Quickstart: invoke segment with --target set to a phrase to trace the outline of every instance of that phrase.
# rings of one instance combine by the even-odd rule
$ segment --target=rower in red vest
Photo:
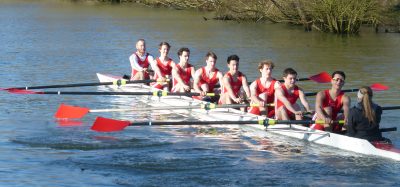
[[[331,83],[332,85],[331,89],[326,90],[318,92],[316,99],[316,114],[313,119],[320,120],[324,120],[326,124],[315,124],[310,127],[320,130],[326,130],[338,133],[342,132],[342,125],[332,122],[335,120],[344,119],[346,123],[349,112],[349,107],[351,102],[349,97],[342,92],[341,90],[345,82],[345,76],[344,72],[340,71],[335,71],[332,75],[332,79]],[[343,108],[343,115],[339,116],[338,114]]]
[[[273,104],[275,101],[275,89],[280,88],[280,82],[272,77],[272,72],[274,65],[271,60],[264,60],[259,63],[258,69],[261,74],[260,78],[255,80],[250,86],[251,97],[252,103],[259,104],[259,107],[250,107],[248,112],[253,114],[266,116],[270,118],[274,118],[275,114],[274,106],[264,107],[268,104]]]
[[[281,120],[291,120],[295,119],[297,120],[301,120],[303,116],[300,106],[296,103],[299,98],[306,111],[311,113],[314,112],[310,110],[309,104],[302,89],[296,85],[297,76],[297,72],[292,68],[288,68],[283,71],[283,78],[284,82],[281,86],[281,88],[276,89],[275,94],[277,100],[275,109],[276,113],[276,119]]]
[[[152,87],[155,88],[163,90],[169,91],[169,84],[167,81],[167,79],[171,78],[172,70],[172,69],[175,65],[175,64],[172,59],[168,57],[168,54],[171,47],[169,43],[165,42],[161,42],[159,45],[160,57],[150,63],[155,73],[154,79],[161,82],[152,83]]]
[[[173,92],[190,92],[191,90],[191,86],[192,84],[190,80],[194,77],[195,72],[194,68],[190,63],[189,65],[190,50],[187,48],[180,48],[177,53],[179,57],[180,61],[172,70],[173,80],[173,86],[171,90]]]
[[[215,86],[218,82],[221,85],[223,77],[222,73],[216,68],[215,69],[215,65],[217,61],[217,56],[216,54],[212,52],[208,52],[205,57],[206,61],[206,66],[199,69],[195,72],[194,81],[193,85],[194,91],[200,93],[200,97],[195,97],[195,98],[209,101],[214,102],[218,101],[218,97],[215,97],[211,98],[206,96],[207,93],[213,93],[218,92],[215,90]]]
[[[246,76],[238,70],[239,68],[239,57],[236,55],[230,55],[227,59],[227,63],[229,70],[223,77],[222,92],[219,103],[222,104],[228,104],[241,103],[246,101],[246,99],[244,98],[249,98],[251,97],[250,92],[249,85],[248,85]],[[246,96],[245,94],[246,97],[243,97],[244,95],[240,93],[242,86]]]
[[[136,43],[136,47],[137,51],[130,56],[129,58],[132,70],[131,71],[131,75],[130,80],[140,80],[149,79],[150,77],[148,71],[148,70],[150,63],[148,62],[152,62],[154,60],[153,56],[146,52],[146,47],[145,40],[143,39],[139,39]]]

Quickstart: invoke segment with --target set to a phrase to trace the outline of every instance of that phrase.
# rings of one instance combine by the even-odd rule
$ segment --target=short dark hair
[[[346,78],[345,73],[342,71],[334,71],[331,76],[332,76],[332,78],[337,74],[341,75],[345,80]]]
[[[291,74],[292,75],[296,75],[297,77],[297,72],[292,68],[286,68],[283,72],[283,77],[287,77],[287,75]]]
[[[228,56],[227,60],[227,64],[229,64],[231,60],[234,60],[239,62],[240,58],[235,54]]]
[[[159,44],[159,48],[160,50],[162,46],[165,45],[167,46],[168,50],[171,48],[170,44],[167,42],[162,42]]]
[[[210,51],[206,53],[208,54],[205,55],[205,57],[207,61],[208,57],[211,57],[215,59],[216,61],[217,59],[217,55],[213,52]]]
[[[188,48],[184,47],[183,47],[179,49],[177,53],[178,56],[181,56],[183,52],[191,53],[190,52],[190,50]]]

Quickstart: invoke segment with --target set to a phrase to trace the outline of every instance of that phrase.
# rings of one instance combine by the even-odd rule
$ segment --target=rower
[[[171,76],[172,72],[172,68],[176,65],[175,64],[172,59],[168,57],[168,53],[169,53],[171,47],[169,43],[165,42],[160,42],[159,47],[160,57],[157,58],[151,62],[151,66],[153,69],[155,73],[154,79],[160,82],[152,83],[152,87],[158,89],[162,90],[169,91],[169,85],[167,81]]]
[[[238,104],[247,101],[246,98],[251,98],[249,86],[247,82],[247,78],[246,77],[242,72],[238,71],[239,67],[239,57],[236,55],[230,55],[227,59],[227,65],[229,69],[229,71],[224,75],[222,85],[222,92],[221,97],[219,101],[220,104]],[[244,95],[240,93],[242,86],[246,95],[245,96],[247,97],[243,97]]]
[[[376,104],[372,101],[373,93],[371,87],[364,86],[359,89],[357,96],[357,102],[355,106],[350,109],[348,116],[346,125],[347,131],[347,135],[353,137],[365,139],[371,142],[383,141],[388,139],[383,138],[381,133],[379,129],[379,124],[381,120],[382,108]]]
[[[191,78],[193,78],[195,73],[194,67],[190,64],[189,65],[190,50],[187,48],[180,48],[177,53],[180,61],[179,62],[172,70],[173,82],[173,86],[171,90],[173,92],[190,92],[191,90]]]
[[[250,107],[249,112],[257,115],[261,115],[266,116],[270,118],[273,118],[275,114],[274,106],[264,107],[268,105],[275,102],[275,89],[280,88],[280,82],[276,80],[276,79],[272,77],[272,71],[274,67],[274,63],[270,60],[264,60],[259,63],[258,67],[261,77],[252,82],[250,86],[251,100],[253,104],[258,104],[260,107]]]
[[[350,98],[341,91],[342,88],[345,83],[345,73],[341,71],[336,71],[332,73],[331,88],[323,91],[318,92],[316,98],[316,113],[313,119],[320,120],[324,120],[326,124],[314,124],[310,127],[319,130],[325,130],[331,131],[337,133],[342,133],[342,125],[332,122],[335,120],[344,119],[346,122],[348,117],[350,102],[351,104]],[[343,109],[343,115],[338,116],[339,111]]]
[[[131,75],[130,80],[140,80],[149,79],[150,77],[148,71],[149,66],[149,62],[151,62],[154,60],[153,56],[146,52],[146,47],[145,40],[143,39],[139,39],[136,43],[136,47],[137,51],[132,54],[129,58],[130,63],[131,67]]]
[[[206,62],[206,66],[199,69],[195,72],[193,85],[194,91],[200,93],[200,97],[194,97],[197,99],[204,100],[212,102],[214,102],[218,101],[218,97],[213,97],[211,98],[205,95],[208,93],[212,93],[217,91],[215,89],[214,91],[215,85],[219,82],[220,86],[221,85],[223,77],[222,73],[216,68],[215,69],[215,65],[217,61],[217,55],[213,52],[208,52],[205,57]]]
[[[279,120],[291,120],[295,119],[298,120],[302,120],[303,114],[300,107],[296,102],[299,98],[306,111],[311,113],[314,112],[310,110],[309,104],[302,89],[296,85],[297,76],[297,72],[292,68],[288,68],[283,71],[283,78],[284,82],[280,88],[276,89],[275,96],[277,100],[276,105],[276,118]]]

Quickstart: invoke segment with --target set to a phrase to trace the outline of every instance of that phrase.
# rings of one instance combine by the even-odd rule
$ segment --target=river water
[[[400,163],[392,160],[362,155],[300,141],[271,134],[266,137],[253,136],[234,128],[217,128],[217,134],[204,134],[203,127],[179,128],[159,128],[155,127],[131,128],[115,133],[97,133],[89,129],[96,115],[89,114],[75,125],[63,126],[52,117],[61,103],[97,108],[143,107],[147,104],[137,97],[25,95],[13,95],[3,91],[0,94],[0,186],[217,186],[324,185],[395,186],[399,184]],[[315,32],[307,33],[300,28],[286,25],[226,22],[210,20],[206,21],[202,17],[212,18],[212,14],[187,11],[181,11],[133,6],[89,5],[50,1],[1,1],[0,2],[0,87],[28,86],[90,82],[97,82],[96,71],[120,75],[129,73],[129,56],[134,50],[135,40],[145,37],[150,53],[158,55],[157,46],[160,41],[167,41],[172,45],[171,57],[177,61],[176,50],[184,45],[191,49],[191,62],[197,68],[204,65],[203,57],[208,50],[215,51],[219,57],[217,67],[226,71],[225,58],[231,54],[238,54],[241,59],[241,70],[252,81],[258,76],[256,69],[257,63],[263,59],[272,59],[276,64],[274,75],[278,78],[285,67],[292,67],[299,72],[299,77],[306,77],[323,71],[344,70],[347,74],[345,90],[378,82],[391,87],[388,91],[375,93],[375,101],[383,106],[399,105],[400,55],[400,38],[398,34],[376,34],[366,27],[359,36],[346,37]],[[142,112],[118,114],[114,113],[101,113],[104,117],[125,118],[135,120],[153,117],[159,119],[183,119],[191,117],[180,114],[169,115],[161,111],[152,113]],[[384,112],[381,127],[399,127],[400,114],[398,110]],[[306,91],[316,91],[330,87],[328,85],[309,82],[300,82]],[[383,134],[400,146],[399,131]],[[64,90],[95,91],[99,88],[81,87]],[[349,94],[354,101],[355,94]]]

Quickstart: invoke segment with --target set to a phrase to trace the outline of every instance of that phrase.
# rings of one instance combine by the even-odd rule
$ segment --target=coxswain
[[[284,82],[280,88],[276,89],[275,94],[276,99],[277,99],[275,111],[276,111],[276,119],[281,120],[302,120],[303,116],[303,111],[302,113],[300,106],[296,103],[299,98],[301,102],[306,111],[310,113],[314,113],[310,109],[309,104],[302,89],[296,85],[297,76],[297,72],[292,68],[288,68],[283,71],[283,78]]]
[[[129,58],[130,63],[131,67],[131,75],[130,80],[139,80],[150,79],[149,72],[148,73],[150,63],[154,60],[153,56],[146,52],[146,47],[145,40],[143,39],[139,39],[136,43],[136,47],[137,51],[132,54]]]
[[[194,98],[213,102],[217,102],[219,98],[220,97],[211,97],[207,96],[207,93],[216,93],[215,87],[218,82],[221,85],[223,77],[222,73],[215,67],[217,60],[217,55],[213,52],[208,52],[205,57],[206,65],[206,66],[199,69],[195,72],[194,79],[193,87],[195,92],[200,93],[200,97],[196,97]]]
[[[157,58],[151,62],[151,65],[155,73],[154,78],[158,82],[152,83],[152,87],[158,89],[168,91],[170,90],[168,79],[170,79],[171,78],[172,70],[175,65],[174,61],[169,57],[168,58],[168,54],[169,52],[171,47],[169,43],[165,42],[160,42],[159,47],[160,57]]]
[[[346,123],[348,115],[351,101],[349,97],[342,92],[342,88],[345,83],[345,73],[342,71],[336,71],[332,73],[331,88],[323,91],[318,92],[316,97],[315,110],[316,113],[313,119],[318,120],[323,120],[326,124],[314,124],[310,127],[320,130],[325,130],[337,133],[342,133],[342,125],[333,121],[343,119]],[[343,110],[343,115],[339,115],[339,111]]]
[[[222,87],[222,91],[219,104],[236,104],[243,103],[247,102],[247,98],[251,98],[249,86],[247,82],[247,78],[246,77],[242,72],[238,71],[239,67],[239,57],[236,55],[230,55],[227,59],[227,65],[229,69],[229,71],[224,75],[223,80]],[[242,87],[245,94],[245,96],[241,91]]]
[[[347,120],[346,127],[347,131],[346,135],[353,137],[365,139],[371,142],[375,142],[384,141],[388,139],[382,137],[382,134],[379,129],[379,124],[381,120],[382,110],[381,106],[377,105],[372,101],[373,93],[371,88],[366,86],[362,86],[359,90],[357,94],[357,102],[355,106],[350,109]]]
[[[260,106],[254,107],[250,107],[248,112],[253,114],[265,116],[270,118],[274,118],[275,112],[274,106],[267,106],[271,104],[274,104],[275,100],[275,90],[280,88],[281,83],[272,77],[272,71],[274,67],[274,63],[270,60],[264,60],[259,63],[258,67],[261,77],[252,82],[250,86],[251,100],[253,104],[257,104]]]
[[[192,86],[191,78],[193,78],[195,74],[195,72],[194,68],[190,63],[189,65],[190,51],[188,48],[180,48],[177,53],[179,58],[179,63],[175,65],[176,66],[172,69],[173,85],[173,86],[171,90],[173,92],[190,92],[192,87],[191,84]]]

